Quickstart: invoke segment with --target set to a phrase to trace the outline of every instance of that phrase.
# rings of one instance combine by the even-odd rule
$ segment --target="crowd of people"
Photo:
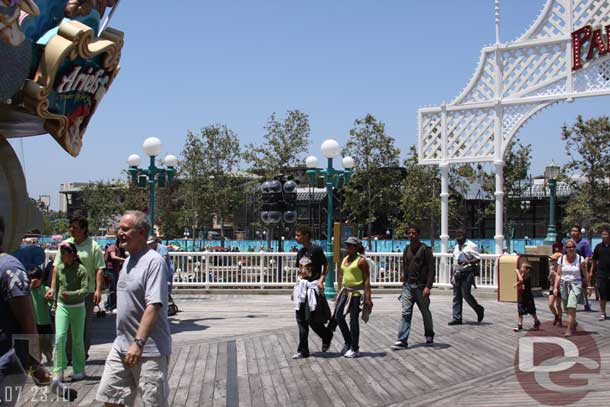
[[[104,250],[87,235],[88,221],[78,216],[70,220],[70,238],[60,244],[52,267],[46,273],[39,267],[26,268],[16,257],[0,252],[0,390],[22,388],[28,373],[39,386],[49,386],[66,400],[74,400],[78,394],[67,384],[86,378],[86,367],[91,340],[91,322],[94,306],[100,305],[105,276],[110,280],[110,290],[105,307],[116,309],[116,337],[108,357],[96,398],[109,406],[131,404],[139,388],[146,406],[167,406],[168,388],[168,360],[171,353],[171,339],[167,312],[172,265],[166,250],[148,237],[151,229],[146,214],[136,211],[127,211],[121,219],[116,242]],[[17,397],[4,397],[11,392],[0,391],[0,405],[14,405]],[[0,217],[0,249],[5,228],[4,221]],[[70,382],[64,374],[69,364],[73,367]],[[50,372],[43,363],[43,356],[52,367]]]
[[[39,267],[26,267],[16,257],[0,252],[0,381],[3,386],[14,385],[24,378],[26,370],[38,385],[48,386],[72,400],[77,395],[67,384],[67,366],[72,365],[70,382],[85,379],[91,341],[91,326],[94,307],[101,304],[103,286],[109,287],[105,308],[116,313],[116,337],[108,355],[96,398],[108,406],[130,405],[139,390],[145,406],[167,406],[168,393],[168,367],[172,344],[167,312],[170,297],[173,265],[166,247],[150,234],[151,226],[146,215],[137,211],[127,211],[121,219],[115,243],[102,248],[88,236],[88,221],[78,216],[70,220],[70,238],[62,242],[50,269],[45,272]],[[338,325],[343,339],[342,355],[348,358],[360,357],[360,319],[367,323],[373,309],[371,280],[374,264],[366,255],[361,241],[354,236],[344,240],[346,255],[340,262],[341,286],[332,312],[324,294],[325,278],[330,268],[323,249],[312,242],[312,231],[306,226],[297,226],[295,239],[299,244],[296,257],[300,272],[292,296],[298,330],[298,345],[293,360],[310,357],[308,338],[310,327],[322,340],[322,353],[329,350]],[[580,227],[573,227],[567,243],[553,246],[554,253],[550,257],[548,305],[554,317],[553,325],[564,326],[563,313],[567,313],[565,337],[576,333],[576,308],[580,305],[587,307],[587,298],[595,293],[600,302],[600,321],[606,320],[606,306],[610,296],[610,228],[604,227],[601,234],[602,242],[592,250],[588,240],[580,236]],[[420,240],[420,228],[412,226],[408,228],[409,245],[405,247],[402,257],[402,292],[399,298],[402,311],[393,350],[408,349],[414,306],[418,307],[423,318],[425,345],[434,345],[435,336],[430,301],[436,270],[432,249]],[[452,273],[453,295],[451,326],[463,324],[463,300],[471,307],[478,323],[484,320],[485,310],[471,294],[480,270],[480,254],[475,243],[467,239],[465,230],[456,230]],[[532,266],[523,260],[515,271],[515,287],[518,293],[516,333],[523,330],[523,316],[532,315],[533,329],[540,329],[532,287]],[[0,217],[0,250],[5,225]],[[43,357],[52,368],[49,372],[43,363]]]
[[[309,357],[308,336],[310,326],[322,340],[322,352],[326,352],[330,347],[336,325],[340,327],[344,342],[341,354],[348,358],[359,357],[359,315],[362,311],[362,321],[368,321],[373,305],[371,298],[369,263],[364,255],[364,248],[358,238],[350,237],[343,242],[348,255],[341,261],[342,288],[337,296],[335,310],[331,317],[323,294],[324,277],[328,270],[328,264],[322,249],[311,242],[311,230],[305,226],[297,228],[296,239],[302,246],[297,255],[297,262],[302,270],[293,294],[299,337],[297,352],[293,356],[294,360]],[[576,329],[576,306],[585,305],[585,311],[591,311],[587,298],[595,292],[600,304],[600,321],[606,320],[606,306],[610,296],[610,227],[603,227],[601,233],[602,241],[592,251],[588,240],[581,236],[580,227],[575,226],[571,230],[568,242],[553,245],[554,253],[550,256],[548,306],[554,317],[553,325],[563,327],[562,308],[568,313],[564,337],[574,336]],[[402,259],[402,292],[399,298],[402,310],[396,342],[390,347],[394,350],[408,349],[414,305],[418,307],[423,318],[425,345],[433,346],[435,337],[430,306],[430,296],[435,276],[435,262],[431,248],[420,241],[420,229],[416,226],[409,226],[407,234],[410,243],[404,249]],[[453,252],[453,266],[451,282],[453,287],[452,319],[447,324],[453,326],[463,324],[463,300],[473,309],[478,324],[485,318],[485,310],[472,295],[472,290],[480,273],[480,263],[481,255],[475,243],[467,239],[464,229],[457,229],[455,237],[456,242]],[[542,324],[537,315],[532,285],[532,266],[524,259],[515,271],[515,288],[517,292],[517,325],[513,331],[518,332],[523,330],[523,316],[530,314],[534,322],[532,329],[539,330]],[[346,315],[350,316],[349,326],[346,320]]]

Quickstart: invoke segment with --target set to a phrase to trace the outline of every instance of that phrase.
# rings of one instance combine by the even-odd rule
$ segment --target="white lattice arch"
[[[454,101],[437,107],[423,108],[418,110],[419,150],[419,163],[440,165],[443,179],[441,237],[443,249],[447,249],[448,234],[447,224],[448,210],[447,176],[449,163],[493,162],[496,166],[496,253],[502,253],[503,156],[510,141],[530,118],[553,104],[585,97],[610,95],[610,52],[604,53],[595,48],[592,59],[586,58],[591,40],[582,41],[582,69],[573,70],[572,32],[586,26],[602,30],[606,48],[610,48],[610,28],[606,29],[610,24],[610,0],[547,0],[537,20],[517,41],[501,43],[499,37],[499,0],[496,0],[496,41],[494,45],[483,48],[478,66],[470,83]]]

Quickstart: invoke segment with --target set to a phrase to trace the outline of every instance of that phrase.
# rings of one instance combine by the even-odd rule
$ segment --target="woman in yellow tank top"
[[[341,264],[341,269],[343,277],[342,283],[343,287],[336,300],[335,319],[342,333],[345,343],[342,353],[346,358],[354,358],[359,356],[359,323],[360,305],[362,298],[362,291],[364,291],[364,302],[370,310],[373,305],[371,297],[369,268],[368,263],[365,258],[359,254],[365,251],[359,239],[350,236],[344,243],[348,254],[343,260]],[[350,322],[349,327],[346,321],[346,314],[350,314]]]

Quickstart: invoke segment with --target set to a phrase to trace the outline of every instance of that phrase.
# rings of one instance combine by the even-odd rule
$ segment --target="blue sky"
[[[130,153],[142,154],[141,145],[145,137],[158,136],[164,143],[163,153],[180,154],[187,129],[196,130],[212,123],[224,123],[237,133],[243,144],[262,141],[264,124],[273,111],[282,116],[287,109],[299,109],[309,115],[312,132],[311,152],[319,156],[319,146],[325,138],[334,138],[344,144],[355,119],[370,112],[386,124],[388,133],[395,137],[404,158],[409,146],[417,142],[417,107],[452,101],[469,81],[476,67],[482,47],[495,41],[494,0],[428,1],[402,0],[317,0],[303,1],[275,0],[207,1],[185,0],[172,2],[150,1],[123,1],[110,25],[126,33],[120,73],[90,124],[80,156],[72,159],[47,135],[23,139],[24,163],[30,196],[51,194],[52,207],[57,208],[59,183],[118,178]],[[540,173],[551,158],[563,163],[565,154],[559,135],[561,124],[572,121],[578,113],[588,117],[608,114],[607,101],[597,98],[556,106],[530,121],[520,132],[521,139],[533,145],[533,172]],[[533,23],[545,0],[502,0],[502,41],[515,39]],[[21,142],[13,140],[13,145],[21,157]]]

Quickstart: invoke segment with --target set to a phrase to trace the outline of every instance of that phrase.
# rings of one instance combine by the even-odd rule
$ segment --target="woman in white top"
[[[556,296],[560,293],[564,307],[567,311],[568,317],[567,330],[564,336],[572,336],[576,328],[576,305],[584,303],[583,288],[583,275],[589,277],[586,271],[585,259],[576,253],[576,242],[570,239],[565,246],[567,254],[562,256],[559,260],[559,263],[555,280],[554,295]],[[590,295],[591,288],[590,281],[586,281],[588,289]]]

